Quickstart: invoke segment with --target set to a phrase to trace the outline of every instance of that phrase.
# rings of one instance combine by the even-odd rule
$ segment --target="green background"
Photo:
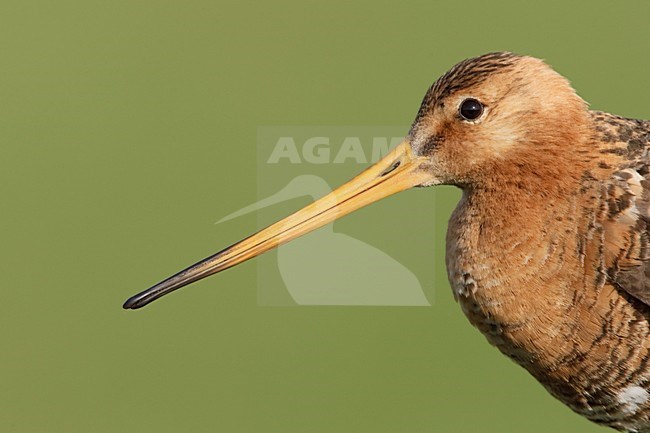
[[[444,225],[459,195],[452,187],[404,192],[335,223],[336,230],[367,240],[407,264],[418,275],[433,306],[426,308],[258,307],[254,262],[191,286],[139,312],[121,310],[123,299],[247,234],[257,226],[255,214],[215,227],[214,220],[256,200],[256,134],[258,125],[404,125],[410,123],[429,84],[458,60],[489,51],[506,49],[545,58],[572,81],[581,95],[597,108],[628,116],[650,118],[647,90],[650,3],[646,1],[536,2],[276,2],[272,3],[185,1],[1,1],[0,6],[0,100],[1,278],[0,427],[1,432],[222,432],[226,433],[371,432],[602,432],[554,400],[521,369],[498,353],[469,325],[452,298],[443,269]],[[428,239],[414,248],[411,238]]]

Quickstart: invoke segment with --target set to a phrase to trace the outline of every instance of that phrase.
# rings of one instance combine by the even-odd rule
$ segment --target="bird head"
[[[505,52],[497,52],[462,61],[438,79],[427,92],[406,140],[415,156],[427,159],[428,170],[432,175],[431,184],[440,183],[462,186],[478,186],[496,183],[502,186],[508,179],[529,178],[544,179],[548,170],[559,169],[558,159],[566,161],[573,160],[572,151],[578,149],[588,122],[587,105],[576,93],[567,80],[539,59]]]
[[[193,282],[236,265],[382,198],[412,187],[449,184],[467,187],[504,183],[511,179],[525,186],[527,182],[533,185],[543,179],[568,177],[554,175],[567,168],[579,151],[571,151],[584,133],[588,117],[586,106],[564,78],[540,60],[510,53],[492,53],[460,62],[435,82],[426,94],[413,124],[405,140],[374,165],[334,191],[286,218],[199,262],[127,300],[123,308],[138,309],[168,293]]]

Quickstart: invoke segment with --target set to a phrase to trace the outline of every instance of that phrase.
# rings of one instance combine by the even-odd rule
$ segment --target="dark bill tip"
[[[125,309],[130,309],[134,310],[139,309],[145,306],[162,295],[157,296],[153,294],[148,290],[137,294],[131,297],[124,302],[123,307]]]
[[[137,295],[135,295],[125,301],[122,307],[127,310],[130,309],[138,309],[145,305],[140,305],[139,300],[140,302],[140,297]]]
[[[124,302],[123,309],[139,309],[160,298],[168,294],[217,271],[216,269],[210,269],[210,263],[224,252],[220,252],[201,261],[189,267],[145,290],[131,297]]]

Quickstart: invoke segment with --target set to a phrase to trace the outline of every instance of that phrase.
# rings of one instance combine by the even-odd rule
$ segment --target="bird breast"
[[[447,267],[449,280],[456,298],[469,321],[483,333],[489,342],[525,368],[544,384],[564,382],[572,372],[570,362],[576,355],[586,353],[601,333],[600,322],[587,314],[584,305],[606,306],[616,294],[605,291],[592,297],[585,296],[583,281],[593,278],[582,254],[584,237],[577,228],[585,224],[583,208],[578,197],[554,201],[551,207],[535,208],[534,204],[540,201],[534,197],[518,197],[514,192],[501,195],[496,203],[489,193],[482,196],[481,191],[465,191],[449,223],[447,237]],[[563,390],[568,394],[574,394],[574,390]]]
[[[528,219],[522,219],[513,207],[487,202],[475,192],[466,191],[450,220],[447,237],[447,271],[454,295],[470,322],[484,334],[489,342],[530,372],[548,391],[575,411],[597,422],[620,428],[637,421],[649,408],[647,385],[650,372],[647,348],[650,342],[648,321],[638,312],[630,298],[600,276],[598,271],[603,239],[595,234],[592,214],[584,204],[581,196],[555,202],[552,208],[527,209]]]

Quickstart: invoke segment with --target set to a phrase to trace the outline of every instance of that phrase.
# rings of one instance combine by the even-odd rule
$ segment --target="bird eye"
[[[462,118],[468,120],[474,120],[481,116],[483,112],[483,105],[477,100],[472,98],[468,98],[463,101],[460,106],[459,112]]]

